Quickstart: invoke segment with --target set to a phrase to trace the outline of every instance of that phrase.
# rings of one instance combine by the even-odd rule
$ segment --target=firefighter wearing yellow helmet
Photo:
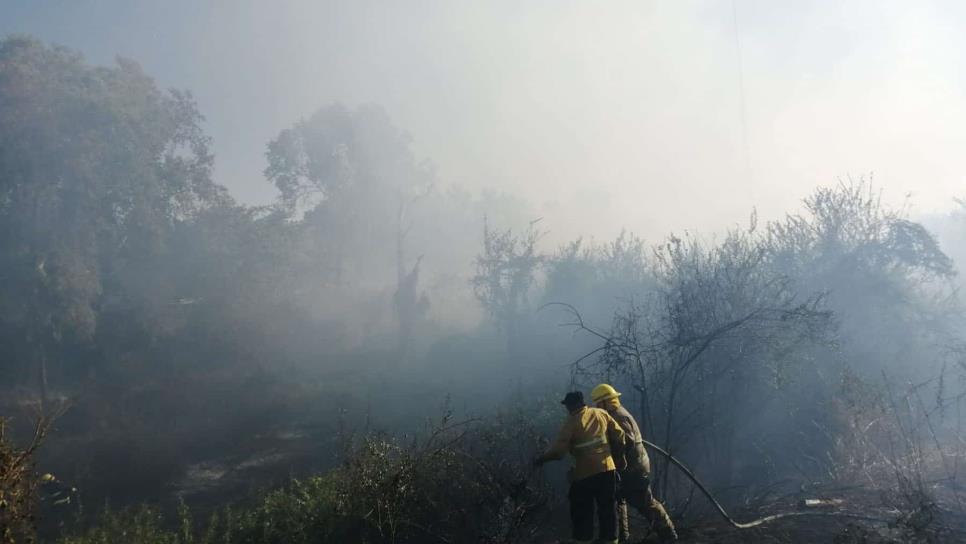
[[[650,465],[649,458],[643,444],[643,438],[636,420],[620,403],[620,393],[609,384],[600,384],[592,390],[591,398],[597,407],[606,410],[621,427],[625,435],[625,443],[622,449],[625,457],[624,463],[618,463],[623,469],[619,470],[620,482],[618,509],[621,541],[627,542],[630,537],[628,511],[628,503],[647,518],[663,541],[671,542],[678,539],[672,522],[662,504],[654,498],[650,485]]]
[[[567,394],[562,402],[569,413],[556,439],[547,451],[534,460],[534,466],[539,466],[549,461],[562,459],[567,453],[573,456],[575,464],[570,474],[570,487],[568,495],[573,533],[573,543],[589,543],[594,541],[594,519],[596,511],[598,530],[598,543],[618,544],[618,517],[616,507],[617,475],[614,457],[620,454],[619,449],[628,442],[621,427],[605,410],[586,406],[582,392],[574,391]]]

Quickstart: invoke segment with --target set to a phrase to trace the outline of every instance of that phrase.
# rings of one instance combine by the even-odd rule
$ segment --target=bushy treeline
[[[395,367],[415,349],[425,351],[431,331],[462,330],[477,317],[465,279],[486,212],[501,222],[520,216],[524,206],[507,197],[436,188],[431,166],[413,157],[408,139],[378,107],[326,107],[282,132],[267,145],[266,179],[280,190],[276,204],[260,207],[239,206],[212,178],[214,160],[199,112],[189,92],[163,91],[133,61],[119,59],[115,67],[89,66],[78,53],[21,36],[0,41],[0,337],[5,351],[0,363],[3,412],[20,416],[25,404],[39,401],[45,411],[70,403],[44,461],[86,492],[95,505],[109,495],[117,500],[156,496],[191,463],[216,456],[235,445],[252,443],[300,420],[333,425],[335,408],[364,397],[367,386],[358,371]],[[325,448],[313,462],[321,466],[335,461]]]
[[[510,542],[538,526],[513,498],[537,492],[521,472],[535,432],[553,432],[545,413],[538,426],[496,418],[442,448],[398,441],[401,434],[415,432],[448,393],[461,416],[529,395],[613,381],[640,420],[645,435],[683,458],[715,487],[743,498],[778,481],[808,482],[835,477],[869,460],[855,451],[902,435],[901,447],[915,449],[906,428],[927,422],[941,445],[959,438],[954,420],[963,365],[963,314],[954,289],[955,265],[926,228],[881,203],[872,185],[858,180],[820,189],[805,199],[803,210],[763,225],[756,220],[716,236],[683,235],[649,243],[627,232],[611,242],[575,241],[552,250],[525,204],[504,195],[479,195],[439,187],[431,165],[414,157],[408,138],[379,107],[328,106],[295,123],[267,144],[265,177],[280,190],[277,203],[261,207],[240,206],[211,178],[214,161],[201,116],[188,92],[163,91],[132,61],[92,68],[74,52],[22,37],[0,41],[0,327],[3,410],[14,413],[37,398],[45,411],[69,403],[40,461],[80,488],[91,507],[172,496],[192,466],[216,460],[229,473],[268,451],[281,460],[258,483],[278,482],[294,472],[334,470],[275,491],[211,525],[213,532],[231,526],[236,542],[419,541],[432,532],[452,541]],[[178,534],[151,509],[112,515],[73,542],[117,542],[115,532],[140,527],[159,542],[183,542],[206,533],[196,527]],[[686,484],[659,464],[656,488],[680,514],[693,507]],[[370,426],[392,431],[339,449],[342,431]],[[428,523],[434,504],[452,517]],[[525,419],[540,411],[516,400]],[[923,404],[899,414],[896,404]],[[282,435],[311,437],[295,445]]]
[[[902,427],[886,396],[892,383],[894,402],[909,404],[913,388],[920,404],[913,414],[898,415],[922,422],[930,414],[939,440],[956,439],[958,421],[952,416],[962,397],[964,315],[956,293],[955,265],[925,228],[884,205],[869,182],[851,181],[818,190],[804,200],[804,211],[761,226],[753,215],[748,227],[732,229],[719,237],[673,236],[651,247],[626,234],[610,245],[572,244],[551,255],[533,251],[535,235],[491,234],[478,263],[477,296],[505,328],[511,349],[523,321],[530,321],[537,344],[547,340],[520,294],[530,292],[548,312],[588,344],[570,358],[574,382],[586,388],[603,379],[619,384],[640,417],[644,434],[683,458],[717,486],[747,494],[750,487],[784,481],[826,479],[854,459],[854,452],[841,445],[854,436],[856,415]],[[689,503],[690,483],[662,469],[659,492]],[[881,441],[876,446],[894,452],[896,445]],[[542,289],[534,287],[535,278],[543,275]]]

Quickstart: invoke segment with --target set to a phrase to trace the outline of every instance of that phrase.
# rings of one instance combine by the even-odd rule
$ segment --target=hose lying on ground
[[[665,457],[688,477],[708,499],[725,520],[732,526],[738,529],[746,529],[756,527],[769,522],[785,518],[805,516],[817,516],[846,518],[883,523],[890,523],[894,520],[839,512],[801,511],[780,513],[767,516],[744,523],[739,522],[732,518],[710,492],[685,465],[668,452],[647,440],[642,440],[644,445],[656,451]]]

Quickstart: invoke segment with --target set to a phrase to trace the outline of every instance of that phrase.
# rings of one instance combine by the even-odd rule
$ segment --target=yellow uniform
[[[577,481],[602,472],[615,470],[615,463],[611,451],[610,444],[621,445],[625,440],[625,433],[618,424],[605,410],[585,406],[570,414],[561,429],[556,439],[542,458],[549,460],[561,459],[569,452],[575,459],[573,479]]]
[[[536,459],[534,464],[539,465],[547,461],[561,459],[569,452],[576,462],[571,475],[570,489],[568,494],[574,539],[579,542],[589,542],[593,539],[595,512],[598,524],[600,542],[617,544],[618,538],[618,518],[616,506],[617,480],[614,457],[610,447],[621,448],[626,439],[625,434],[618,423],[604,410],[585,406],[580,392],[571,392],[562,403],[567,406],[569,413],[556,439],[547,452]]]

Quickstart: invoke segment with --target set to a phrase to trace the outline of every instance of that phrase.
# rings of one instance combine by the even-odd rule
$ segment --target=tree
[[[512,358],[517,352],[522,332],[523,318],[529,309],[529,294],[535,280],[535,275],[545,258],[537,252],[536,245],[542,234],[535,226],[538,221],[532,221],[524,235],[514,235],[512,230],[493,231],[484,220],[483,252],[476,258],[476,272],[471,281],[476,298],[505,334],[507,338],[508,355]]]
[[[375,105],[350,110],[338,104],[321,109],[280,134],[268,144],[266,176],[280,190],[279,207],[289,216],[299,219],[300,213],[308,247],[322,283],[369,285],[378,287],[395,280],[394,304],[400,359],[405,357],[415,325],[426,312],[428,298],[418,287],[420,256],[414,264],[408,255],[408,236],[415,220],[415,205],[432,190],[434,174],[429,163],[417,163],[411,148],[411,138],[392,124],[387,114]],[[394,269],[394,277],[385,273]]]
[[[613,314],[615,306],[655,287],[651,264],[648,260],[650,249],[642,239],[628,232],[622,232],[616,239],[607,243],[594,243],[579,239],[560,248],[546,263],[546,278],[542,296],[543,304],[564,301],[580,310],[581,315],[590,322],[595,323],[608,320]]]
[[[109,298],[129,296],[124,284],[143,272],[144,257],[159,249],[172,225],[213,204],[229,201],[225,190],[211,181],[212,158],[208,139],[200,129],[201,118],[189,93],[175,91],[161,92],[135,62],[119,59],[116,67],[90,67],[78,54],[64,48],[46,46],[32,39],[17,37],[0,41],[0,268],[4,275],[0,290],[0,325],[13,337],[23,338],[17,353],[32,360],[42,400],[46,400],[49,352],[64,340],[86,341],[96,332],[99,308]]]
[[[643,283],[636,299],[618,308],[609,331],[592,329],[573,309],[574,325],[599,339],[598,347],[578,360],[573,370],[577,374],[603,375],[607,379],[625,379],[639,394],[642,431],[673,452],[703,440],[715,446],[697,448],[724,484],[733,475],[734,437],[743,419],[762,402],[760,395],[778,386],[783,366],[793,361],[792,348],[799,343],[818,340],[827,317],[815,299],[803,298],[790,289],[786,279],[770,271],[753,224],[748,231],[733,230],[718,244],[707,245],[693,237],[672,237],[656,248],[649,266],[655,282],[652,287]],[[668,470],[662,472],[662,493],[668,490]]]
[[[935,348],[957,334],[952,326],[959,321],[950,316],[958,311],[952,280],[955,273],[953,262],[942,250],[933,235],[922,225],[907,219],[904,208],[890,208],[883,205],[880,194],[865,180],[851,180],[832,187],[819,188],[804,201],[805,210],[769,225],[765,242],[771,267],[791,280],[798,292],[826,292],[829,309],[835,313],[843,349],[852,355],[849,362],[855,371],[877,379],[883,369],[910,377],[937,361]]]
[[[939,369],[947,362],[950,346],[958,346],[959,308],[949,288],[952,265],[928,231],[896,210],[885,208],[867,183],[861,182],[820,189],[805,200],[805,212],[768,225],[762,233],[756,228],[730,231],[719,243],[706,244],[694,237],[672,237],[656,249],[648,265],[657,284],[652,288],[643,285],[634,300],[616,311],[610,330],[597,330],[573,310],[573,324],[599,340],[598,347],[575,362],[575,376],[623,380],[638,391],[644,432],[680,453],[701,456],[692,462],[706,462],[725,486],[735,471],[743,436],[785,468],[772,465],[772,477],[782,470],[803,470],[792,454],[832,462],[837,433],[846,432],[835,406],[843,384],[857,374],[879,380],[883,372],[943,387]],[[811,469],[826,471],[820,460]],[[760,428],[773,429],[763,437]]]
[[[966,198],[954,198],[956,206],[947,216],[935,218],[932,225],[944,251],[953,261],[957,271],[960,288],[964,285],[963,273],[966,268]]]
[[[387,114],[376,105],[350,110],[340,105],[333,105],[319,110],[311,116],[284,130],[268,144],[266,176],[280,191],[279,206],[294,217],[304,212],[304,221],[318,228],[314,233],[331,263],[336,280],[340,282],[348,266],[356,276],[369,274],[368,266],[392,262],[397,255],[390,248],[400,231],[406,229],[404,218],[413,200],[432,186],[433,173],[430,165],[417,163],[410,148],[411,138],[393,125]]]

